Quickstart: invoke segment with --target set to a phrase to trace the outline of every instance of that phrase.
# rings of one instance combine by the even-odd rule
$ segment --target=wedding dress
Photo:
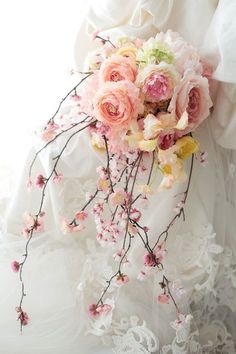
[[[191,323],[186,323],[185,327],[176,332],[170,323],[175,321],[175,309],[156,302],[159,286],[159,277],[150,277],[145,283],[137,279],[143,252],[137,241],[129,258],[131,264],[127,269],[131,282],[124,287],[110,291],[108,297],[115,310],[104,321],[92,322],[87,313],[87,308],[100,292],[112,270],[111,250],[100,246],[96,240],[95,226],[91,223],[79,236],[62,234],[59,224],[60,216],[71,216],[84,200],[85,193],[92,190],[96,182],[95,168],[104,162],[104,156],[92,148],[86,132],[74,137],[63,155],[60,168],[65,177],[60,185],[49,185],[44,209],[47,214],[45,232],[34,235],[24,273],[27,294],[24,305],[30,317],[29,325],[24,328],[21,336],[15,311],[20,295],[20,286],[17,276],[10,269],[11,261],[20,257],[24,251],[25,239],[19,234],[22,227],[22,216],[25,211],[35,212],[39,202],[38,191],[27,192],[26,185],[29,165],[39,146],[33,147],[26,162],[18,190],[11,202],[2,227],[0,250],[0,354],[49,354],[174,353],[208,353],[231,354],[236,353],[236,154],[236,23],[236,1],[229,0],[94,0],[79,32],[76,47],[76,64],[82,69],[84,58],[97,44],[90,39],[91,33],[98,29],[102,35],[108,35],[113,39],[126,35],[147,39],[160,31],[171,29],[178,32],[189,42],[200,50],[201,54],[214,68],[213,98],[214,109],[210,117],[194,133],[201,145],[201,150],[208,152],[208,163],[204,168],[196,162],[193,168],[193,176],[186,211],[186,221],[178,220],[171,232],[168,242],[168,250],[166,270],[169,279],[179,282],[183,289],[176,294],[179,305],[184,312],[192,315]],[[152,196],[144,217],[146,224],[157,233],[165,228],[171,219],[176,201],[174,196],[183,191],[184,186],[180,184],[172,189]],[[49,172],[52,160],[65,140],[62,136],[39,156],[35,169],[45,175]]]

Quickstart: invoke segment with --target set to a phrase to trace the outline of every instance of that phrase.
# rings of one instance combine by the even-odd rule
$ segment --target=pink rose
[[[171,147],[175,144],[176,140],[176,134],[174,132],[171,132],[167,133],[161,133],[158,138],[158,145],[160,149],[165,150],[169,149]]]
[[[178,130],[178,136],[182,136],[194,130],[209,116],[212,103],[209,93],[209,86],[207,78],[201,76],[195,73],[191,70],[187,70],[184,75],[180,83],[176,88],[168,109],[175,114],[178,121],[186,110],[188,114],[188,126],[183,130]]]
[[[139,97],[139,89],[132,83],[128,81],[120,81],[118,82],[106,82],[96,94],[93,101],[94,105],[94,114],[97,119],[98,120],[110,126],[123,128],[128,127],[132,119],[136,119],[141,107],[141,103]]]
[[[167,100],[171,98],[173,94],[174,88],[179,80],[179,75],[173,66],[168,64],[164,62],[159,63],[161,64],[155,65],[150,65],[145,68],[138,76],[137,81],[138,86],[140,86],[144,94],[147,101],[155,103],[160,101]]]
[[[137,70],[135,61],[130,58],[119,55],[112,55],[112,56],[103,62],[100,68],[99,75],[101,84],[102,83],[109,81],[114,81],[114,82],[126,80],[133,82],[134,82],[136,78]]]

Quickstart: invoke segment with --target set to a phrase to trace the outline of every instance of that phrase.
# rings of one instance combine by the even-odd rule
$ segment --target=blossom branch
[[[26,295],[25,292],[25,285],[23,277],[23,270],[26,262],[28,258],[29,251],[28,250],[29,246],[34,234],[34,231],[38,229],[39,223],[39,217],[45,215],[42,211],[44,203],[45,197],[45,192],[48,184],[56,170],[58,164],[63,153],[67,147],[72,138],[79,133],[89,127],[92,123],[88,123],[90,124],[87,124],[83,127],[77,130],[72,134],[70,136],[67,140],[60,152],[53,160],[55,161],[52,169],[48,177],[44,180],[45,182],[42,190],[40,203],[39,208],[37,213],[34,217],[34,222],[30,230],[29,237],[26,243],[25,247],[25,251],[23,255],[23,261],[19,264],[20,268],[19,277],[21,284],[21,295],[19,305],[17,308],[17,312],[21,313],[20,314],[18,318],[19,318],[20,322],[20,330],[22,333],[22,327],[24,324],[24,317],[22,317],[22,314],[24,314],[23,309],[22,311],[23,300]]]

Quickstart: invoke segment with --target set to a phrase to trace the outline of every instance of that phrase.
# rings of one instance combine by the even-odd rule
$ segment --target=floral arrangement
[[[166,278],[163,262],[168,251],[166,243],[170,230],[179,217],[185,219],[185,208],[191,181],[194,158],[204,165],[206,161],[206,153],[200,151],[199,143],[193,136],[193,132],[209,115],[212,104],[209,92],[210,71],[206,64],[202,62],[197,50],[184,41],[177,32],[168,31],[146,41],[140,39],[120,38],[115,45],[108,38],[102,38],[97,31],[93,37],[101,44],[97,50],[87,56],[85,72],[75,73],[80,76],[80,80],[61,101],[57,110],[40,133],[43,143],[42,148],[38,150],[30,166],[28,185],[29,191],[35,186],[42,190],[37,214],[25,213],[22,234],[26,239],[25,253],[22,260],[12,262],[12,270],[19,273],[22,290],[19,304],[16,309],[21,327],[28,324],[29,318],[23,307],[25,288],[23,273],[29,250],[30,241],[36,232],[43,232],[46,214],[43,209],[46,190],[49,183],[59,183],[63,178],[60,168],[60,159],[73,137],[86,129],[92,145],[106,159],[106,163],[97,168],[97,180],[96,189],[86,196],[84,205],[76,210],[69,220],[62,217],[61,228],[63,233],[82,232],[89,214],[93,215],[97,231],[96,240],[104,247],[112,247],[114,251],[114,261],[117,265],[116,270],[99,296],[88,308],[88,313],[94,321],[111,310],[111,305],[106,302],[106,296],[112,284],[122,286],[131,281],[125,271],[125,266],[128,262],[133,239],[138,237],[143,247],[143,265],[138,278],[144,281],[151,270],[164,272],[160,285],[160,292],[157,296],[157,301],[162,304],[174,303],[178,319],[171,324],[177,329],[189,323],[190,315],[182,314],[172,293],[173,281]],[[186,187],[180,195],[172,217],[169,223],[161,233],[155,236],[155,242],[151,243],[149,226],[142,223],[143,209],[152,193],[172,188],[175,183],[185,183]],[[67,137],[63,147],[53,159],[51,171],[48,176],[33,174],[34,164],[40,153],[63,134]],[[70,97],[73,101],[69,113],[61,114],[61,106]],[[157,188],[153,190],[154,181],[157,177],[157,171],[161,178]],[[186,173],[186,160],[190,160]]]

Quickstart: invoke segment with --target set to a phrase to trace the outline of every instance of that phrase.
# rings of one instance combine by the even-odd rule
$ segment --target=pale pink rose
[[[13,271],[14,272],[18,272],[20,268],[20,263],[16,261],[14,261],[11,263],[11,267]]]
[[[129,282],[129,280],[128,276],[123,274],[119,274],[116,279],[116,283],[119,285],[121,285],[125,284]]]
[[[178,121],[182,116],[186,110],[188,114],[188,123],[187,128],[177,131],[178,136],[182,136],[194,130],[209,116],[212,103],[209,93],[209,87],[208,80],[200,75],[196,74],[191,70],[185,72],[184,76],[178,86],[175,88],[173,96],[169,106],[169,111],[175,114]]]
[[[170,296],[167,294],[160,294],[162,295],[158,295],[157,299],[159,303],[164,304],[169,304]]]
[[[108,81],[112,81],[116,82],[118,81],[127,80],[133,82],[134,82],[136,78],[137,70],[135,61],[130,58],[119,55],[112,55],[111,57],[105,60],[102,64],[100,68],[99,75],[101,85],[102,84]]]
[[[143,71],[140,72],[137,78],[137,83],[139,87],[141,87],[143,93],[144,93],[146,101],[153,102],[153,103],[161,101],[170,99],[172,97],[174,89],[180,78],[178,73],[173,66],[164,62],[159,63],[161,64],[156,65],[152,64],[145,67]]]
[[[106,82],[96,94],[93,101],[94,105],[94,115],[96,119],[112,127],[121,128],[127,128],[133,119],[136,119],[142,107],[139,96],[139,89],[132,83],[128,81],[120,81],[118,82]]]

